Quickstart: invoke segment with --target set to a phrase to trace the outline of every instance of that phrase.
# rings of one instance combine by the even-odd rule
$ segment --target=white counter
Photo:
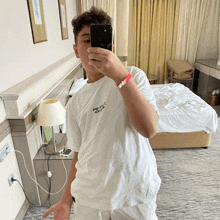
[[[200,59],[201,60],[196,60],[195,67],[197,69],[206,74],[218,79],[220,79],[220,66],[217,66],[217,61],[218,61],[217,59],[213,60],[212,59],[208,60]]]

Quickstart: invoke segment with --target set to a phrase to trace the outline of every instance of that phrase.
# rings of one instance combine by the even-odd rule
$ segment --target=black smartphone
[[[112,50],[112,26],[109,24],[91,24],[90,29],[90,33],[91,47],[98,47],[110,50],[111,52]]]
[[[66,151],[61,154],[65,157],[68,157],[72,151],[71,149],[66,149],[68,150],[64,150]]]

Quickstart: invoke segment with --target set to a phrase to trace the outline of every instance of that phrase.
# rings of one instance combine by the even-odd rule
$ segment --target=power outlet
[[[0,162],[1,162],[6,158],[7,154],[7,150],[9,149],[9,145],[7,144],[3,145],[5,146],[0,150]]]
[[[14,174],[12,173],[8,178],[9,185],[10,187],[13,183],[12,178],[14,178]]]

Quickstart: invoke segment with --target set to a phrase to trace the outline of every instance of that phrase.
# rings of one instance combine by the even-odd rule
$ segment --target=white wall
[[[1,57],[0,62],[0,93],[47,67],[57,61],[73,52],[72,45],[74,42],[72,31],[71,20],[76,13],[76,7],[74,1],[76,0],[66,0],[68,19],[67,17],[69,39],[65,40],[62,40],[58,5],[58,0],[43,0],[43,6],[47,37],[48,41],[43,43],[33,44],[32,34],[27,3],[26,0],[12,0],[8,1],[3,1],[0,10],[0,19],[3,26],[1,28],[0,43],[1,41],[0,52]]]
[[[10,153],[0,164],[0,219],[9,220],[15,220],[18,213],[21,207],[25,200],[25,196],[18,182],[15,182],[10,186],[9,187],[8,178],[12,172],[13,173],[15,178],[16,179],[22,184],[20,173],[18,166],[17,161],[15,154],[16,153]],[[10,147],[14,149],[11,134],[10,134],[1,142],[0,143],[0,149],[2,149],[6,143],[8,143]]]
[[[11,0],[9,1],[3,1],[0,10],[1,27],[0,42],[0,93],[44,69],[74,52],[73,51],[72,46],[74,42],[71,23],[72,18],[77,15],[76,8],[76,0],[66,0],[67,12],[68,31],[69,39],[65,40],[62,40],[58,8],[58,0],[43,0],[44,13],[45,19],[47,37],[48,41],[34,45],[32,35],[29,17],[27,2],[26,0]],[[11,187],[8,183],[8,178],[11,173],[14,173],[16,179],[17,179],[22,183],[15,153],[10,153],[3,162],[0,162],[0,219],[9,220],[15,220],[25,200],[24,194],[20,186],[16,181]],[[14,148],[11,133],[0,142],[0,149],[2,149],[7,142],[11,148]],[[0,98],[0,124],[6,120],[6,114],[3,100]]]
[[[0,123],[5,120],[6,115],[3,101],[0,97]]]

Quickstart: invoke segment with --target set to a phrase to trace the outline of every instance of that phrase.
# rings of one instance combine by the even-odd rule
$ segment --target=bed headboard
[[[52,91],[50,95],[46,97],[47,99],[56,98],[60,101],[63,106],[65,106],[67,103],[70,97],[69,94],[69,92],[71,88],[74,83],[74,80],[77,79],[84,78],[84,71],[79,71],[82,67],[82,65],[79,65],[78,67],[74,69],[71,74],[68,75],[65,80],[61,83],[60,84],[56,89],[55,88],[53,93]]]

